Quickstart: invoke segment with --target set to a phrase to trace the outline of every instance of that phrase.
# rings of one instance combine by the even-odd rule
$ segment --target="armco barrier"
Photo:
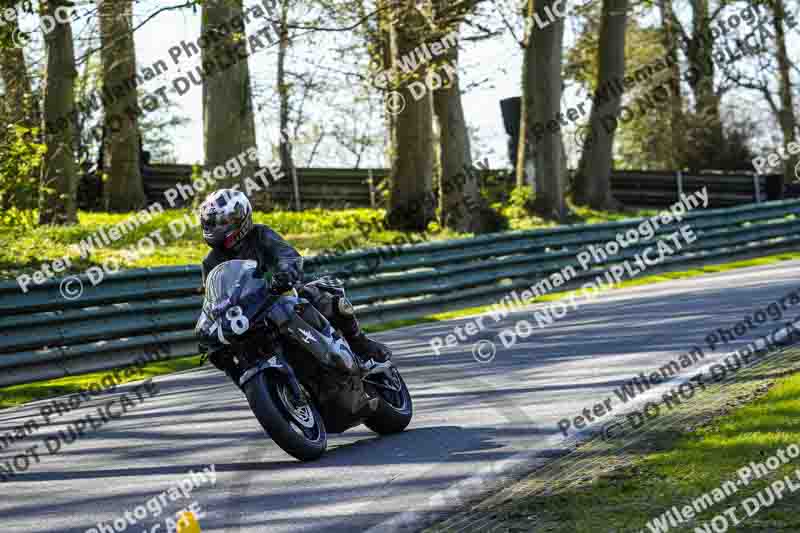
[[[199,266],[130,270],[110,277],[95,287],[85,277],[83,297],[70,301],[59,295],[59,280],[35,287],[25,295],[14,281],[0,284],[0,387],[127,365],[155,346],[167,347],[171,359],[198,353],[193,331],[201,303]],[[424,316],[433,313],[495,302],[514,289],[527,288],[552,273],[572,264],[580,274],[573,282],[580,283],[601,274],[613,264],[632,257],[660,237],[677,229],[677,224],[661,227],[654,238],[627,248],[604,264],[582,273],[575,255],[590,244],[601,245],[625,230],[639,225],[642,219],[594,225],[578,225],[486,235],[472,238],[366,250],[307,259],[307,271],[317,274],[334,273],[344,278],[350,295],[364,324]],[[684,219],[698,236],[698,240],[647,273],[795,248],[800,240],[800,200],[791,200],[748,205],[725,209],[691,211]]]

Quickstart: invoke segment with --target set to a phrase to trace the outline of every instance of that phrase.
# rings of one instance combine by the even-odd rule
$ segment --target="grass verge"
[[[79,212],[79,224],[71,226],[39,226],[27,228],[20,237],[19,228],[0,226],[0,277],[12,277],[41,268],[41,264],[67,257],[71,263],[67,269],[70,273],[78,273],[113,259],[122,269],[199,264],[209,250],[196,223],[196,216],[184,209],[173,209],[138,217],[131,213],[112,214],[108,213]],[[457,237],[452,232],[440,231],[434,234],[414,234],[388,230],[380,223],[385,215],[381,209],[350,209],[335,211],[313,209],[300,212],[254,212],[254,221],[271,227],[286,238],[301,254],[308,255],[404,242]],[[160,230],[160,237],[151,237],[159,244],[153,253],[139,253],[136,246],[139,241]],[[118,235],[115,241],[112,231],[127,222],[130,227]],[[78,246],[81,242],[86,243],[82,253]],[[92,235],[97,236],[92,243],[89,239]],[[109,235],[108,239],[101,238],[102,234]],[[14,234],[14,238],[2,237]]]
[[[42,264],[68,257],[69,263],[65,272],[78,273],[112,260],[122,269],[199,264],[208,250],[193,214],[187,209],[173,209],[149,214],[78,212],[79,223],[72,226],[27,226],[21,234],[17,226],[0,225],[0,278],[11,278],[40,269]],[[357,208],[340,210],[310,209],[300,212],[288,211],[254,212],[254,221],[271,227],[305,256],[326,253],[337,253],[356,249],[471,236],[454,232],[432,223],[424,233],[395,231],[386,228],[384,209]],[[651,214],[655,211],[628,210],[621,212],[596,211],[583,207],[573,207],[574,217],[570,223],[595,224]],[[520,210],[510,208],[502,210],[509,216],[510,229],[533,229],[557,225]],[[159,237],[151,237],[159,244],[153,253],[139,253],[135,244],[159,230]],[[94,247],[84,249],[83,255],[76,246],[95,235]],[[126,223],[128,227],[115,241],[113,231]]]
[[[800,348],[793,347],[768,355],[757,364],[737,371],[734,379],[711,385],[674,409],[654,418],[637,431],[609,439],[596,435],[563,456],[544,465],[524,479],[425,531],[430,533],[486,531],[507,532],[539,531],[554,532],[639,532],[771,532],[800,530],[800,518],[795,509],[800,500],[800,458],[790,460],[766,475],[743,482],[736,471],[755,462],[762,463],[790,445],[800,444]],[[799,489],[791,494],[788,489],[770,505],[764,505],[750,515],[759,494],[769,502],[765,488],[788,475]],[[723,529],[719,517],[712,528],[710,521],[730,508],[729,529]],[[682,510],[686,519],[672,522],[664,513],[673,508]],[[686,506],[692,507],[693,517],[685,513]]]
[[[89,389],[91,385],[95,383],[99,384],[105,376],[109,375],[109,371],[101,371],[92,373],[32,383],[11,386],[0,389],[0,409],[14,406],[33,401],[50,397],[70,394]],[[200,355],[176,359],[156,362],[147,364],[130,376],[120,376],[120,384],[134,381],[143,380],[156,376],[180,371],[196,367],[200,364]]]

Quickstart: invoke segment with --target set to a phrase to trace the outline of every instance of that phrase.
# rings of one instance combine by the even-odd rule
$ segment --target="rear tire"
[[[260,373],[244,385],[244,391],[253,412],[265,431],[276,444],[287,453],[302,461],[309,461],[317,459],[325,452],[327,445],[327,435],[323,420],[312,400],[308,399],[304,405],[298,406],[292,404],[290,391],[287,378],[273,374]]]
[[[367,385],[369,392],[373,394],[379,398],[379,405],[375,413],[368,418],[364,423],[367,427],[378,434],[385,435],[402,432],[409,424],[413,416],[413,403],[405,382],[397,369],[393,367],[394,385],[399,387],[399,391],[391,391],[372,385]]]

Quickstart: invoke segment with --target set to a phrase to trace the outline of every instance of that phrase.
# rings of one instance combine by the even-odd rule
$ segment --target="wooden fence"
[[[611,182],[613,195],[624,204],[634,206],[660,207],[675,203],[682,191],[708,187],[711,206],[724,207],[780,199],[773,184],[779,179],[778,175],[757,176],[747,173],[710,173],[691,174],[669,171],[626,171],[613,171]],[[301,208],[328,207],[373,207],[381,205],[382,191],[389,171],[384,169],[298,168],[297,173]],[[143,168],[143,177],[146,195],[149,202],[164,202],[164,192],[180,183],[190,184],[192,174],[192,165],[159,164]],[[97,208],[99,204],[100,184],[91,175],[82,180],[79,190],[79,205],[85,209]],[[271,201],[282,206],[295,206],[292,176],[287,176],[270,187]],[[514,177],[503,170],[492,170],[492,187],[496,192],[498,188],[507,194],[514,185]],[[787,185],[788,197],[796,197],[797,188]]]

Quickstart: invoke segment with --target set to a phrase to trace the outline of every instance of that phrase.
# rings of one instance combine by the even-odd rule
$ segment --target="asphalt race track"
[[[800,262],[784,262],[776,265],[610,292],[505,350],[500,344],[495,360],[484,364],[473,359],[471,342],[446,349],[436,357],[427,343],[431,337],[448,333],[467,319],[416,326],[377,335],[391,346],[415,401],[415,417],[408,432],[380,439],[363,427],[330,438],[328,453],[316,463],[300,464],[268,441],[239,391],[211,366],[156,379],[153,397],[139,389],[140,400],[129,385],[89,401],[0,451],[0,465],[37,446],[20,465],[28,468],[0,485],[0,531],[25,532],[167,531],[164,520],[192,502],[206,513],[200,520],[201,531],[252,532],[324,531],[329,532],[417,530],[453,502],[448,488],[461,481],[464,496],[478,492],[536,461],[548,461],[564,452],[564,439],[556,424],[611,395],[611,390],[643,371],[648,373],[697,344],[707,350],[704,364],[781,325],[771,320],[712,353],[703,340],[717,328],[731,328],[744,317],[800,287]],[[130,411],[49,454],[45,442],[67,426],[127,391],[134,404]],[[131,514],[194,472],[213,465],[217,483],[201,483],[186,497],[174,500],[163,497],[160,517],[151,509],[141,519]],[[50,400],[0,412],[0,436],[31,419],[43,421],[40,411]],[[533,319],[529,310],[513,314],[498,324],[487,318],[490,328],[472,339],[496,339],[497,332],[522,318]],[[781,322],[794,319],[800,314],[800,305],[790,308]],[[483,472],[485,482],[465,483],[466,479]],[[137,524],[123,520],[126,510]],[[123,529],[112,528],[115,518]]]

